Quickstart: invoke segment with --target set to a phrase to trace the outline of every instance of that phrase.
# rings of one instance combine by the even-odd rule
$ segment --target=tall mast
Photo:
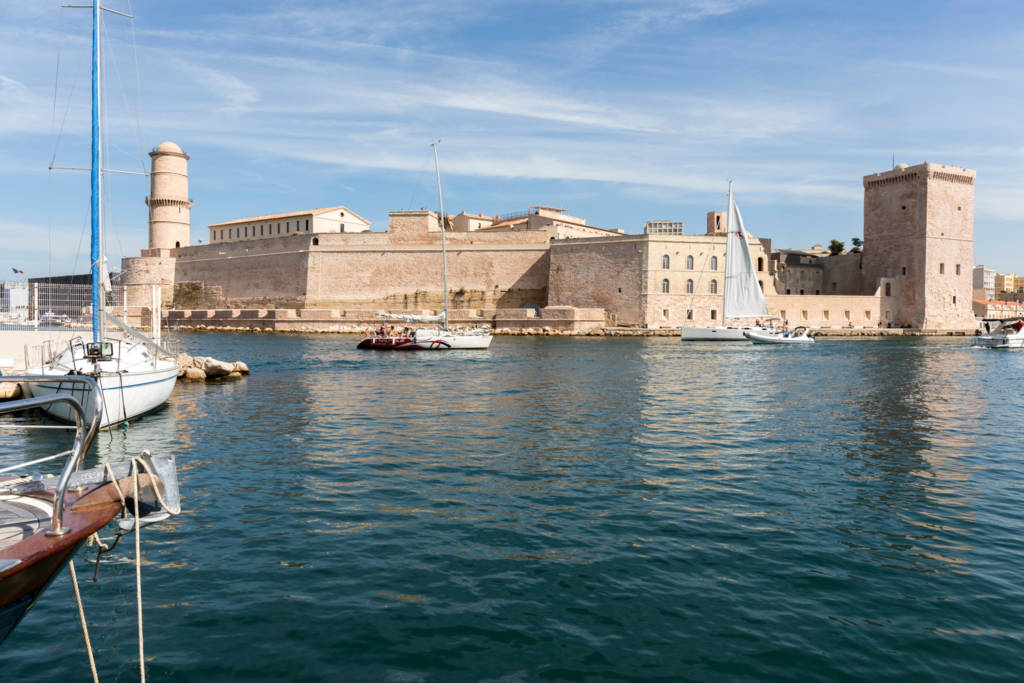
[[[723,307],[722,324],[725,325],[728,317],[728,313],[726,309],[728,298],[726,291],[729,287],[728,258],[728,252],[729,236],[733,229],[733,180],[729,179],[727,214],[726,237],[726,256],[725,260],[726,274],[723,287]]]
[[[91,169],[91,266],[93,329],[93,342],[100,342],[103,337],[103,324],[101,274],[102,244],[101,234],[102,156],[102,134],[100,118],[101,106],[100,99],[101,59],[100,0],[94,0],[93,5],[92,38],[93,50],[92,54]]]
[[[443,329],[448,331],[448,296],[447,273],[446,247],[445,228],[445,217],[437,151],[438,141],[430,144],[432,145],[435,161],[435,169],[437,180],[440,210],[441,236],[443,267],[444,312]]]

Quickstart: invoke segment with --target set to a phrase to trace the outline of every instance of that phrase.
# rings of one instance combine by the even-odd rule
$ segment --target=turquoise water
[[[152,681],[480,680],[773,680],[1015,678],[1024,666],[1024,572],[1021,447],[1023,354],[976,350],[964,338],[821,342],[809,348],[683,344],[669,338],[496,338],[489,352],[396,354],[357,352],[350,336],[194,334],[179,338],[190,351],[251,364],[253,375],[231,384],[179,384],[168,407],[122,432],[104,434],[93,459],[119,459],[146,447],[177,452],[186,512],[169,523],[144,530],[146,647]],[[0,650],[5,680],[86,680],[88,670],[66,571]],[[100,568],[100,583],[82,586],[103,681],[137,678],[132,547],[124,543]],[[6,430],[0,434],[4,454],[26,437]],[[29,451],[46,450],[50,437],[32,436]]]

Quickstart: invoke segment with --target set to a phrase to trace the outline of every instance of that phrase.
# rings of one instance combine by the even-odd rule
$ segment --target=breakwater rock
[[[188,381],[212,381],[234,379],[239,378],[250,373],[248,366],[243,361],[227,362],[210,357],[197,356],[193,357],[186,354],[179,354],[176,358],[178,366],[178,379]]]

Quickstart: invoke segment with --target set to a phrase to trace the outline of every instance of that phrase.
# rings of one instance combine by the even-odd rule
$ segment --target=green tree
[[[843,242],[836,239],[832,239],[829,245],[829,250],[832,255],[837,255],[843,252],[845,246]]]
[[[863,240],[860,238],[856,237],[852,237],[851,242],[853,246],[859,248],[863,246]]]

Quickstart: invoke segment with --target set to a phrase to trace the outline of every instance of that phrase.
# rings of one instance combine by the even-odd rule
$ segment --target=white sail
[[[734,199],[730,184],[729,209],[727,224],[726,268],[723,313],[723,318],[764,317],[768,315],[764,298],[753,265],[747,240],[749,236],[745,230],[738,206]]]

